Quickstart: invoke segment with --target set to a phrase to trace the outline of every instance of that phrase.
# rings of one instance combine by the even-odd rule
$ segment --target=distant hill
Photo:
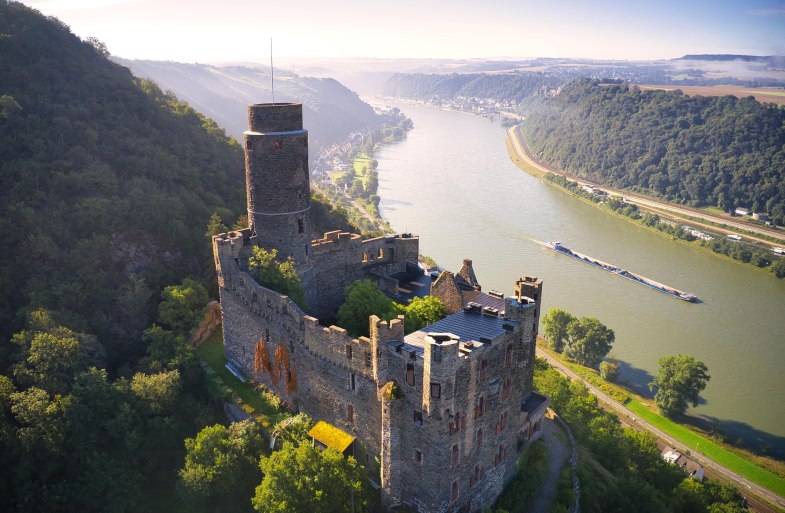
[[[694,206],[714,205],[726,209],[741,206],[769,213],[777,224],[785,224],[785,111],[772,104],[761,104],[753,98],[686,96],[681,91],[645,90],[625,84],[605,84],[585,78],[567,84],[556,97],[546,99],[530,113],[522,128],[531,149],[545,161],[570,173],[604,184],[635,190]]]
[[[563,77],[552,74],[531,72],[527,73],[501,74],[477,73],[428,74],[418,73],[398,73],[391,76],[384,87],[384,95],[421,100],[426,100],[436,97],[443,99],[453,99],[460,96],[489,98],[519,102],[530,96],[535,95],[543,87],[557,87],[566,81]]]
[[[201,64],[185,64],[172,62],[114,59],[119,63],[129,68],[135,75],[153,80],[165,90],[171,90],[181,99],[187,102],[200,112],[213,119],[231,135],[240,141],[247,126],[247,105],[255,103],[269,102],[272,98],[269,67],[265,68],[242,66],[219,67]],[[343,140],[352,132],[379,124],[380,120],[371,107],[359,98],[357,94],[331,78],[302,77],[276,68],[275,77],[275,101],[298,101],[303,103],[304,125],[309,129],[310,148],[315,151],[322,145],[329,145]]]
[[[690,54],[674,60],[709,61],[737,61],[753,63],[762,63],[772,68],[781,70],[785,68],[785,56],[777,55],[763,56],[728,54]]]

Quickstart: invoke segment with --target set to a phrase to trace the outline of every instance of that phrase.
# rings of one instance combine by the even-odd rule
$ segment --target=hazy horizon
[[[276,59],[322,58],[329,59],[365,58],[374,59],[522,59],[538,57],[609,60],[656,60],[677,58],[687,54],[726,54],[785,55],[785,1],[700,1],[688,3],[666,0],[657,3],[598,1],[590,3],[570,0],[560,3],[558,8],[531,1],[490,0],[480,5],[462,0],[443,5],[401,0],[394,7],[352,0],[326,6],[313,0],[303,0],[294,7],[249,0],[230,0],[219,7],[213,2],[171,0],[23,0],[25,4],[63,20],[79,37],[98,37],[112,54],[122,58],[214,63],[247,61],[265,63],[269,58],[271,36]]]

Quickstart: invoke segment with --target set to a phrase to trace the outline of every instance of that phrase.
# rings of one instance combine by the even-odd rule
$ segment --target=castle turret
[[[277,248],[280,258],[292,257],[298,270],[307,280],[308,274],[312,274],[311,261],[310,189],[308,163],[308,132],[303,128],[302,115],[302,104],[298,103],[253,104],[248,110],[249,130],[244,132],[248,215],[251,231],[255,232],[257,244],[267,249]]]

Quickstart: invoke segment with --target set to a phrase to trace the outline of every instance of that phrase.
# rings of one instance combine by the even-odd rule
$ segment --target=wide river
[[[616,332],[612,355],[622,362],[622,377],[643,390],[657,370],[658,358],[668,354],[687,354],[705,362],[712,378],[702,396],[705,402],[690,412],[718,421],[724,430],[785,455],[785,281],[678,243],[602,211],[520,170],[510,160],[505,149],[505,133],[499,124],[474,115],[403,103],[397,106],[414,121],[415,127],[403,142],[384,146],[378,151],[380,210],[396,231],[419,234],[421,251],[448,269],[459,270],[463,258],[471,258],[483,290],[496,289],[511,294],[514,280],[524,274],[544,279],[543,314],[551,307],[560,307],[578,316],[595,316]],[[703,303],[690,304],[541,247],[536,241],[560,240],[566,246],[698,296]]]

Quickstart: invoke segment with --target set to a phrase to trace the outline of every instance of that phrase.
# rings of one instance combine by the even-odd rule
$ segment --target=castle
[[[274,390],[290,406],[349,434],[353,453],[379,487],[384,507],[404,505],[421,512],[480,511],[492,504],[515,473],[515,463],[526,444],[539,436],[548,398],[532,390],[533,363],[540,312],[541,280],[525,276],[515,283],[513,297],[493,291],[483,292],[468,259],[458,273],[425,274],[418,264],[419,239],[409,233],[363,240],[357,234],[329,232],[314,240],[309,221],[310,197],[307,131],[302,128],[302,104],[260,104],[249,107],[249,130],[244,133],[249,228],[214,236],[213,245],[222,308],[225,356],[239,371]],[[430,294],[443,299],[449,314],[441,320],[405,337],[403,315],[386,323],[375,316],[370,317],[370,337],[351,338],[342,327],[321,325],[319,319],[334,319],[347,284],[362,278],[372,279],[382,291],[399,302]],[[253,246],[278,249],[279,257],[293,258],[307,298],[305,312],[285,295],[260,286],[248,272],[247,261]]]

